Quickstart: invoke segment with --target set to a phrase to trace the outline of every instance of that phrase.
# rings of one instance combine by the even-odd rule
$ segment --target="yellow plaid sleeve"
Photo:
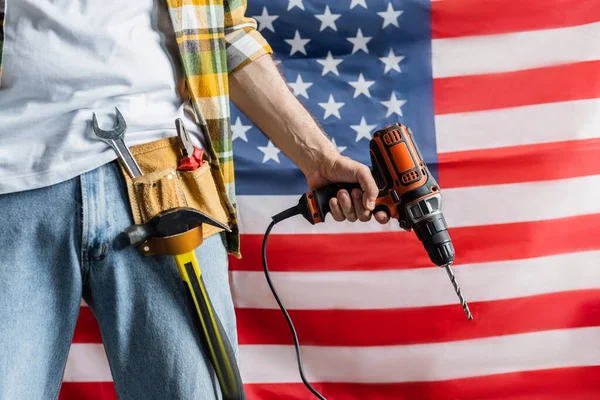
[[[246,16],[247,3],[246,0],[224,0],[224,20],[225,36],[228,71],[230,74],[234,72],[263,55],[273,53],[272,49],[264,37],[257,29],[257,24],[255,19]]]

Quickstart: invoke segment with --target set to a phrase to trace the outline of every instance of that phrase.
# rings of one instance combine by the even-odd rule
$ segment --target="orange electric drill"
[[[431,261],[436,265],[445,268],[467,316],[470,321],[472,316],[451,268],[455,256],[455,252],[441,208],[442,204],[441,191],[437,182],[430,172],[408,127],[399,122],[375,132],[370,142],[370,154],[372,165],[372,173],[379,189],[379,193],[373,213],[384,211],[390,217],[398,220],[401,228],[408,231],[414,231],[426,250]],[[346,189],[349,193],[356,188],[360,188],[359,183],[337,183],[306,193],[301,197],[297,206],[272,218],[276,221],[299,213],[312,224],[324,222],[326,214],[330,212],[329,201],[342,189]]]
[[[451,268],[455,255],[454,249],[441,208],[442,202],[441,192],[439,186],[426,165],[409,128],[399,122],[375,132],[370,142],[370,154],[372,165],[372,174],[380,190],[373,213],[384,211],[389,217],[397,219],[402,229],[415,232],[428,254],[430,259],[435,265],[445,268],[468,319],[473,320],[472,315],[457,283]],[[336,183],[309,192],[302,195],[297,205],[273,216],[263,241],[262,253],[264,270],[268,284],[286,319],[293,335],[300,374],[303,382],[318,399],[326,399],[311,386],[305,378],[300,355],[298,339],[293,324],[270,279],[267,263],[266,250],[267,239],[271,230],[276,223],[293,216],[300,214],[312,224],[323,222],[330,211],[329,201],[343,188],[349,192],[361,186],[357,183]]]

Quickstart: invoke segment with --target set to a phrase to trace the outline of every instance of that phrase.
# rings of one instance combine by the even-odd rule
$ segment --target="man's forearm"
[[[337,153],[336,149],[309,113],[290,90],[270,56],[263,56],[233,74],[230,78],[230,97],[237,107],[249,117],[276,146],[300,168],[305,175],[309,175],[322,160],[333,153]]]

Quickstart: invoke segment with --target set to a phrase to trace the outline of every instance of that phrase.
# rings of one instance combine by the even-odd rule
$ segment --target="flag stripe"
[[[434,382],[416,382],[377,384],[327,383],[311,383],[326,399],[333,399],[422,400],[540,400],[597,400],[600,389],[600,367],[581,367],[559,368],[458,379]],[[286,384],[247,384],[246,388],[249,400],[272,400],[285,398],[287,400],[306,400],[310,395],[308,390],[302,383]]]
[[[104,348],[102,344],[73,343],[70,348],[63,378],[64,382],[103,382],[112,381],[112,377],[107,358]]]
[[[88,306],[81,306],[78,320],[77,321],[72,342],[75,343],[102,343],[102,339],[98,323]]]
[[[580,26],[514,33],[500,34],[485,36],[438,39],[432,40],[432,70],[434,79],[455,76],[507,72],[570,63],[596,60],[600,59],[600,41],[589,39],[600,37],[600,21]]]
[[[526,106],[508,109],[493,110],[482,112],[469,112],[436,116],[435,120],[436,130],[436,143],[439,153],[453,152],[469,150],[480,150],[493,148],[554,142],[600,138],[600,99],[594,99]],[[416,140],[419,141],[419,133],[415,132]]]
[[[553,0],[550,5],[547,0],[530,0],[517,2],[509,0],[446,0],[431,2],[431,19],[432,39],[481,35],[537,30],[573,26],[590,23],[600,20],[600,3],[596,0]]]
[[[531,370],[580,366],[600,366],[600,329],[595,327],[545,331],[442,343],[434,343],[397,346],[358,347],[301,346],[302,356],[307,378],[311,381],[370,383],[390,383],[420,381],[435,381]],[[240,366],[242,378],[246,384],[261,383],[300,383],[294,347],[286,345],[241,345],[240,350]],[[72,344],[64,376],[64,382],[106,382],[111,380],[109,367],[103,346],[98,344]],[[343,366],[361,364],[349,369]]]
[[[455,305],[421,308],[407,308],[362,310],[348,309],[316,310],[289,310],[290,315],[301,344],[325,346],[382,346],[453,341],[555,329],[575,328],[600,325],[600,289],[593,289],[552,293],[506,300],[483,302],[468,302],[474,317],[472,321],[465,323],[465,316],[461,306]],[[280,310],[237,308],[236,313],[239,326],[239,344],[293,344],[291,332]]]
[[[545,330],[575,328],[600,325],[600,289],[590,289],[551,293],[505,300],[482,302],[470,302],[470,308],[475,318],[465,325],[463,309],[454,304],[434,307],[360,310],[352,309],[310,310],[288,310],[302,345],[339,346],[375,346],[400,345],[461,340]],[[236,308],[236,315],[240,345],[271,344],[285,345],[293,344],[291,333],[281,311],[277,309]],[[77,327],[80,332],[90,334],[97,330],[97,325],[86,325]],[[490,319],[503,320],[503,324],[496,324]],[[336,327],[335,335],[329,327]],[[419,329],[406,329],[408,325]],[[101,343],[99,340],[88,343]]]
[[[542,369],[582,366],[600,366],[600,327],[555,330],[442,343],[434,343],[400,346],[349,347],[302,346],[301,351],[307,379],[312,382],[392,383],[418,381],[434,381]],[[273,345],[246,345],[240,347],[241,373],[245,383],[262,383],[301,382],[293,346]]]
[[[58,400],[71,400],[69,399],[78,400],[118,400],[113,382],[109,381],[110,382],[63,382]]]
[[[342,398],[365,399],[377,392],[377,400],[409,400],[423,397],[423,393],[427,393],[428,398],[439,400],[496,400],[500,397],[504,400],[530,400],[533,393],[537,400],[562,400],[566,399],[589,400],[596,400],[600,389],[600,367],[570,367],[512,373],[434,382],[417,382],[377,384],[327,383],[311,383],[312,386],[329,399]],[[117,400],[115,389],[112,382],[63,382],[59,400],[75,399],[100,400]],[[282,384],[246,384],[245,388],[248,400],[305,399],[309,390],[301,383],[284,383]]]
[[[377,393],[377,400],[412,400],[416,398],[423,399],[424,393],[428,395],[427,399],[444,400],[498,400],[499,396],[503,400],[531,400],[533,394],[536,400],[562,400],[566,399],[587,400],[597,400],[600,389],[600,367],[571,367],[513,373],[435,382],[418,382],[377,384],[327,383],[312,383],[310,384],[328,399],[360,399],[373,398],[373,393]],[[289,400],[305,400],[309,394],[308,389],[301,383],[284,383],[282,384],[246,384],[245,389],[248,400],[278,400],[282,398]],[[96,400],[117,400],[113,382],[66,382],[62,385],[59,400],[77,399]]]
[[[471,187],[450,188],[446,189],[442,186],[443,208],[447,223],[451,228],[460,227],[544,220],[599,213],[600,209],[600,175],[557,180]],[[238,196],[239,203],[244,212],[240,212],[240,229],[243,234],[264,234],[273,215],[297,204],[300,196],[273,196]],[[272,231],[276,234],[325,234],[383,232],[399,231],[397,223],[380,224],[373,219],[367,223],[336,222],[328,215],[325,223],[312,225],[299,215],[279,223]],[[465,206],[469,208],[466,213]]]
[[[492,185],[517,182],[529,182],[564,179],[580,176],[600,175],[600,139],[590,139],[588,140],[567,141],[532,145],[525,145],[485,150],[476,150],[448,153],[440,153],[438,157],[439,166],[438,170],[439,184],[445,188]]]
[[[421,307],[457,304],[457,299],[444,269],[433,267],[401,270],[324,272],[271,272],[271,279],[286,309],[305,309],[318,310],[343,308],[352,309],[376,309]],[[474,302],[507,299],[563,291],[600,288],[600,250],[518,260],[512,259],[492,262],[460,265],[454,267],[454,272],[468,301]],[[279,309],[262,272],[233,271],[231,275],[232,287],[235,297],[235,305],[240,308],[258,308]]]
[[[309,235],[299,238],[293,235],[271,235],[268,241],[267,256],[269,270],[282,272],[347,271],[372,271],[392,268],[397,269],[419,268],[432,265],[421,243],[413,233],[404,232],[380,233],[337,235]],[[521,259],[590,250],[600,250],[600,241],[597,234],[597,228],[600,224],[600,213],[588,215],[542,221],[458,228],[451,229],[450,233],[456,253],[455,265],[505,260],[508,253],[514,259]],[[244,235],[242,241],[243,259],[230,258],[230,270],[235,271],[263,271],[261,246],[263,238],[261,235]],[[389,252],[390,246],[400,253],[394,258],[390,258]],[[333,247],[338,251],[330,251]]]
[[[434,79],[434,105],[436,115],[507,108],[520,106],[576,100],[589,99],[600,97],[600,61],[589,61],[513,72],[453,77]],[[569,81],[569,84],[557,91],[555,83]]]

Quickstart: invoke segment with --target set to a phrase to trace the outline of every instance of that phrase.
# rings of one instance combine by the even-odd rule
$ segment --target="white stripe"
[[[112,381],[112,376],[104,348],[102,344],[83,344],[75,343],[71,345],[64,374],[63,381],[68,382],[108,382]]]
[[[396,346],[360,347],[328,347],[302,346],[303,365],[308,380],[312,382],[335,382],[376,383],[418,381],[431,381],[542,369],[567,367],[600,365],[600,327],[546,331],[442,343]],[[241,345],[240,350],[240,368],[244,383],[301,383],[293,346],[277,345]],[[64,382],[113,382],[103,346],[98,344],[72,344],[64,376]]]
[[[600,59],[600,22],[573,27],[491,35],[441,39],[432,39],[432,51],[433,73],[434,78],[514,71],[570,63]]]
[[[402,270],[392,270],[357,272],[270,272],[271,279],[280,298],[287,309],[321,310],[342,308],[349,309],[382,309],[422,307],[458,304],[456,295],[445,271],[439,267]],[[459,265],[452,267],[467,302],[492,301],[565,291],[600,288],[600,251],[585,252],[520,260]],[[236,308],[246,308],[275,309],[279,308],[268,286],[263,272],[232,271],[232,287]],[[401,267],[395,259],[393,264],[384,266],[391,269]]]
[[[468,150],[472,150],[573,140],[591,139],[600,137],[600,99],[593,99],[536,105],[495,110],[439,115],[435,117],[437,150],[441,153]]]
[[[559,180],[458,188],[442,189],[443,203],[442,208],[449,227],[460,227],[544,220],[596,213],[600,213],[600,175]],[[247,234],[264,234],[273,215],[297,204],[301,194],[294,196],[238,196],[240,223],[241,232]],[[327,234],[401,231],[398,222],[394,220],[383,226],[373,219],[369,222],[335,222],[329,213],[325,223],[313,225],[298,215],[277,224],[273,230],[273,234]]]
[[[547,331],[444,343],[400,346],[360,347],[326,347],[302,346],[302,357],[306,378],[311,382],[385,383],[419,381],[432,381],[553,368],[600,365],[600,327]],[[275,345],[240,346],[242,378],[246,384],[259,383],[301,383],[293,346]]]
[[[495,185],[491,186],[458,188],[445,191],[445,217],[450,227],[459,227],[545,220],[597,213],[600,213],[600,175],[540,182],[529,182],[507,185]]]

